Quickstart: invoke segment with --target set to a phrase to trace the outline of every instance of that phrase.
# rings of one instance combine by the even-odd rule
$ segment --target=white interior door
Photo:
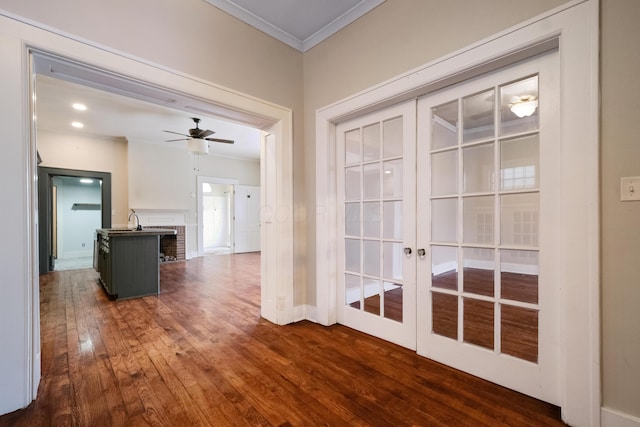
[[[417,244],[424,255],[417,261],[418,291],[418,352],[422,355],[518,391],[556,404],[560,403],[558,372],[558,297],[559,243],[554,234],[560,224],[560,179],[559,154],[562,144],[558,137],[558,76],[557,53],[550,54],[426,96],[418,103],[418,199]]]
[[[234,185],[234,228],[233,232],[234,240],[234,253],[255,252],[260,251],[260,186]]]
[[[337,128],[337,184],[339,205],[338,222],[338,284],[337,319],[339,323],[415,350],[415,210],[415,100],[407,103],[340,124]]]

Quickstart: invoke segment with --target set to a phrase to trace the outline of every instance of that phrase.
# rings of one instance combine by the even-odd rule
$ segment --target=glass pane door
[[[339,257],[341,266],[338,302],[338,322],[411,348],[415,348],[415,232],[415,138],[415,101],[341,124],[338,128],[338,177],[339,199],[342,200]]]
[[[557,399],[557,388],[551,387],[544,393],[540,391],[541,369],[545,367],[546,382],[556,368],[547,363],[553,350],[542,344],[552,342],[556,332],[547,327],[554,318],[553,283],[550,274],[544,282],[540,280],[542,252],[553,253],[553,248],[541,245],[541,216],[542,201],[554,193],[552,184],[543,190],[541,183],[558,178],[550,168],[541,167],[541,143],[551,144],[552,138],[543,139],[542,117],[553,100],[544,97],[540,64],[533,61],[458,86],[421,99],[419,104],[418,183],[418,220],[419,246],[427,248],[424,262],[418,262],[418,351],[424,355],[490,380],[551,401]],[[552,206],[547,205],[547,215],[555,216]],[[542,312],[548,317],[541,329]],[[542,286],[546,286],[544,299],[540,298]],[[555,118],[546,116],[547,123]]]

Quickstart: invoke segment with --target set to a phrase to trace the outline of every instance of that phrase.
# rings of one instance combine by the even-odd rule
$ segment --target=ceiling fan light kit
[[[196,155],[207,155],[209,151],[208,141],[201,139],[192,139],[187,141],[187,145],[188,151]]]
[[[206,129],[200,129],[198,125],[201,119],[197,118],[192,118],[195,124],[195,128],[189,129],[187,134],[165,130],[164,132],[180,135],[186,138],[168,140],[165,142],[183,141],[187,141],[187,145],[188,151],[196,155],[207,155],[209,151],[209,141],[218,142],[229,144],[234,144],[233,140],[215,138],[209,137],[216,132]]]
[[[538,106],[538,101],[536,96],[530,95],[521,96],[515,97],[512,101],[508,106],[513,113],[520,118],[529,117],[534,113]]]

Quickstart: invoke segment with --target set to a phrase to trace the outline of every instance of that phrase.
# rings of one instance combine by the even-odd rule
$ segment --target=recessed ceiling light
[[[84,124],[80,122],[75,121],[71,123],[72,126],[76,128],[83,128],[84,126]]]
[[[85,111],[87,109],[86,105],[79,103],[75,103],[71,106],[76,110],[81,111]]]

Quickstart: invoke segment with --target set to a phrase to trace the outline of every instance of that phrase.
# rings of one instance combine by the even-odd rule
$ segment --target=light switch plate
[[[620,201],[640,201],[640,177],[622,177],[620,181]]]

